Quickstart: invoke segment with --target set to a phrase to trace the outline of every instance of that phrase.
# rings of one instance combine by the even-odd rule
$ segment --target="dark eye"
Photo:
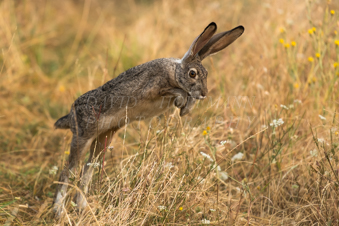
[[[195,70],[190,70],[189,72],[189,76],[193,78],[196,77],[196,73],[197,74]]]

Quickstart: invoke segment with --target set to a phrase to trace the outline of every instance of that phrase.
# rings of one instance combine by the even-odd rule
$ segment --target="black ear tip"
[[[207,27],[214,26],[216,30],[217,26],[215,22],[211,22]]]
[[[234,29],[237,29],[242,31],[242,33],[243,33],[245,29],[242,25],[239,26]]]

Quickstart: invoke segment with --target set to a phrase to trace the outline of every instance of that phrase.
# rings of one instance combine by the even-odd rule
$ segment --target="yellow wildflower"
[[[319,58],[320,58],[320,53],[316,53],[316,57]]]
[[[315,83],[317,79],[315,78],[317,77],[313,77],[312,80],[313,83]]]
[[[284,39],[280,38],[282,39],[279,39],[279,42],[282,44],[284,44]]]
[[[338,136],[339,134],[338,130],[337,132],[336,130],[335,135]]]
[[[205,129],[203,132],[203,136],[207,135],[207,131]]]
[[[257,189],[258,190],[262,189],[261,188],[258,184]]]
[[[65,90],[65,87],[62,85],[60,87],[59,85],[59,90],[62,94]]]
[[[280,29],[280,33],[284,33],[285,31],[285,29],[281,27]]]
[[[179,207],[179,210],[182,211],[183,209],[183,207]]]
[[[296,42],[294,41],[292,41],[291,44],[292,46],[296,46]]]
[[[336,11],[332,10],[330,11],[331,15],[334,15],[336,13],[334,12]]]
[[[291,45],[287,43],[283,46],[285,46],[285,48],[289,48],[290,46]]]
[[[311,36],[313,33],[314,33],[312,29],[309,29],[308,32]]]
[[[67,155],[71,154],[70,153],[70,151],[65,151],[64,153]]]
[[[293,86],[294,86],[295,89],[298,89],[299,87],[299,83],[295,82]]]
[[[208,131],[211,129],[208,125],[206,129]]]
[[[314,27],[312,27],[312,29],[315,33],[316,32],[316,28]]]
[[[337,35],[337,31],[335,29],[334,34]]]
[[[336,40],[334,41],[335,45],[339,46],[339,40]]]
[[[333,65],[334,68],[337,68],[339,65],[339,63],[338,62],[334,62]]]
[[[314,60],[314,58],[312,57],[308,57],[308,61],[311,62],[315,61]]]

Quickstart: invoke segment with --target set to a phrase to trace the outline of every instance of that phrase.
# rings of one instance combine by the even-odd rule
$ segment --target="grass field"
[[[138,0],[118,1],[69,1],[24,0],[20,1],[2,0],[0,7],[0,224],[11,225],[280,225],[339,225],[339,128],[338,124],[339,48],[339,1],[302,1],[296,0],[275,1],[241,0],[199,1],[187,0],[165,1]],[[80,214],[71,199],[67,200],[66,213],[59,221],[53,218],[52,201],[58,177],[68,158],[71,131],[53,129],[54,122],[69,111],[74,100],[82,94],[103,84],[129,68],[156,58],[167,57],[181,58],[193,40],[212,21],[217,23],[219,33],[242,24],[246,32],[227,49],[205,60],[203,64],[209,70],[208,85],[209,91],[208,98],[199,102],[189,115],[181,118],[175,108],[162,116],[160,121],[154,120],[131,124],[120,130],[113,140],[105,155],[104,170],[97,167],[87,199],[90,207]],[[79,177],[74,177],[71,183],[70,194],[76,191]]]

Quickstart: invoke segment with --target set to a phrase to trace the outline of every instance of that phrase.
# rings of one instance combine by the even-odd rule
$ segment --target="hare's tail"
[[[70,127],[70,125],[68,117],[70,115],[66,115],[62,117],[56,121],[54,125],[55,129],[69,129]]]

